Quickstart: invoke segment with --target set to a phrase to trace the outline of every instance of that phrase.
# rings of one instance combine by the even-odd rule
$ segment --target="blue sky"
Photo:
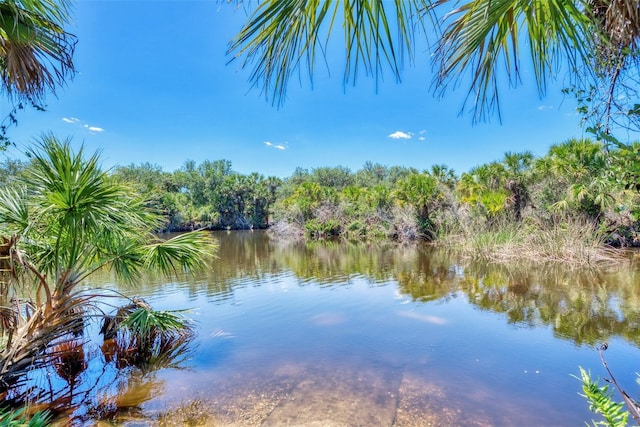
[[[226,56],[228,43],[246,18],[245,11],[223,1],[78,1],[70,31],[79,37],[74,61],[79,74],[54,96],[49,97],[47,112],[26,111],[19,114],[19,125],[8,132],[19,148],[8,151],[12,156],[41,133],[50,131],[60,137],[72,137],[75,145],[83,144],[90,151],[101,150],[104,167],[151,162],[170,172],[179,168],[187,161],[229,159],[239,173],[259,172],[265,175],[290,176],[296,167],[346,166],[355,171],[367,161],[389,165],[413,166],[421,170],[442,162],[461,173],[477,165],[501,158],[505,152],[529,150],[542,156],[551,145],[582,135],[573,99],[561,97],[562,82],[550,87],[546,98],[539,99],[531,74],[524,69],[522,87],[502,91],[502,124],[496,119],[473,126],[469,115],[459,115],[465,90],[449,91],[443,99],[433,98],[431,88],[432,74],[427,51],[419,47],[415,65],[404,69],[402,82],[398,85],[388,71],[376,89],[374,80],[361,76],[354,86],[343,87],[341,52],[329,52],[329,72],[320,62],[312,87],[306,79],[292,81],[284,105],[276,109],[248,82],[250,71]]]

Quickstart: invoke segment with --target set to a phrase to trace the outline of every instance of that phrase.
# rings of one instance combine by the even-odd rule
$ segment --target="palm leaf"
[[[539,93],[544,94],[548,77],[553,77],[565,60],[571,71],[589,59],[590,21],[585,14],[580,1],[568,0],[474,0],[465,3],[445,16],[446,27],[436,47],[434,61],[438,70],[436,85],[441,95],[450,86],[456,86],[470,78],[471,83],[468,91],[467,102],[472,101],[474,121],[485,120],[494,109],[500,116],[499,101],[499,78],[501,67],[510,85],[515,86],[520,82],[520,71],[521,45],[528,45]],[[436,1],[437,6],[448,4],[448,0]],[[521,41],[522,36],[527,40]]]
[[[69,0],[22,0],[20,1],[5,1],[0,3],[0,74],[6,91],[19,97],[34,101],[41,99],[48,90],[55,92],[56,87],[63,84],[66,78],[73,76],[75,72],[72,59],[76,41],[74,36],[62,29],[69,19]]]
[[[27,194],[25,188],[22,187],[17,189],[11,188],[3,188],[0,192],[0,224],[12,233],[23,234],[27,233],[30,225],[29,212],[27,201]]]
[[[132,364],[143,369],[153,367],[168,366],[175,362],[177,357],[185,351],[188,340],[193,335],[193,328],[191,322],[183,317],[181,311],[160,311],[154,310],[144,301],[140,299],[134,299],[128,304],[118,309],[115,315],[106,317],[100,331],[106,341],[113,343],[110,353],[117,358],[116,362],[125,365]],[[135,354],[129,354],[129,349],[136,349]]]
[[[27,407],[14,410],[10,410],[0,407],[0,425],[3,427],[45,427],[51,425],[52,415],[49,411],[39,411],[31,414]]]
[[[145,207],[142,199],[125,186],[114,181],[100,169],[98,154],[85,158],[82,149],[74,153],[68,140],[61,142],[51,135],[45,135],[31,153],[32,162],[19,189],[0,191],[0,221],[4,229],[19,233],[10,237],[0,236],[3,255],[12,268],[11,273],[19,276],[25,284],[33,287],[30,293],[34,297],[23,302],[21,306],[9,308],[14,311],[2,319],[7,319],[7,332],[0,348],[0,391],[14,386],[24,380],[25,371],[44,364],[52,346],[64,347],[66,342],[82,331],[87,311],[94,309],[94,301],[101,295],[93,291],[82,293],[76,289],[79,283],[101,268],[112,268],[121,279],[134,281],[143,269],[157,269],[164,273],[174,273],[182,269],[193,269],[203,266],[213,247],[210,236],[204,232],[182,235],[167,241],[160,241],[151,233],[159,226],[159,216]],[[162,339],[152,345],[161,348],[172,326],[178,325],[170,316],[151,314],[147,321]],[[162,330],[161,323],[170,328]]]
[[[424,26],[431,2],[427,0],[397,0],[390,2],[379,0],[311,0],[271,0],[260,3],[238,34],[231,42],[229,50],[234,59],[244,56],[242,67],[253,67],[249,78],[253,85],[262,87],[266,97],[279,104],[283,101],[290,78],[305,65],[311,79],[314,72],[318,49],[325,55],[331,44],[331,34],[339,22],[344,29],[344,47],[346,62],[343,81],[356,80],[361,66],[366,74],[380,78],[385,65],[389,67],[393,76],[398,80],[405,56],[412,60],[415,32]]]
[[[193,232],[178,235],[168,240],[157,242],[146,247],[145,264],[151,268],[167,275],[177,274],[181,271],[201,268],[206,265],[205,260],[213,254],[212,249],[215,248],[209,233],[204,231],[200,232]]]
[[[136,304],[136,308],[121,322],[120,327],[126,329],[136,335],[145,339],[160,336],[168,336],[179,335],[189,330],[189,323],[183,318],[175,312],[153,310],[148,305]]]
[[[41,228],[36,232],[44,236],[55,236],[56,239],[40,240],[41,250],[38,255],[46,272],[58,274],[61,270],[92,270],[94,265],[115,258],[113,247],[117,248],[116,254],[120,253],[124,241],[134,242],[144,238],[146,230],[152,229],[160,225],[160,217],[144,207],[142,198],[133,195],[130,187],[114,181],[99,168],[98,153],[84,159],[82,147],[77,153],[73,153],[68,139],[60,144],[52,135],[45,135],[32,154],[33,166],[27,170],[25,182],[33,191],[33,204],[40,219]]]

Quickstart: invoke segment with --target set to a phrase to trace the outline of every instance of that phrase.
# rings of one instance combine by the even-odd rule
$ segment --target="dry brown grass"
[[[484,259],[494,262],[507,262],[523,260],[542,262],[562,263],[574,266],[599,266],[623,263],[629,261],[623,251],[618,250],[606,244],[606,234],[592,224],[581,221],[567,221],[551,226],[542,226],[536,223],[503,225],[493,230],[481,230],[474,232],[470,230],[444,238],[444,245],[460,250],[469,257]]]

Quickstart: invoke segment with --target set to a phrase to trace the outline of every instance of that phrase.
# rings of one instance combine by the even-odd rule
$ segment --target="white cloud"
[[[104,129],[99,127],[92,126],[86,125],[85,125],[83,126],[89,130],[89,131],[94,132],[104,132]]]
[[[420,136],[418,139],[421,141],[425,141],[427,139],[423,136]]]
[[[389,138],[396,139],[411,139],[413,134],[410,132],[406,133],[398,130],[398,131],[388,135]]]
[[[62,117],[62,121],[69,124],[76,124],[88,130],[89,132],[94,133],[99,133],[104,132],[104,129],[100,127],[94,126],[88,125],[90,124],[83,123],[83,121],[75,117]]]
[[[536,108],[540,111],[543,111],[553,109],[554,107],[550,105],[541,105]]]
[[[268,147],[269,147],[280,150],[285,150],[287,149],[286,142],[283,144],[275,144],[269,141],[265,141],[264,144]]]

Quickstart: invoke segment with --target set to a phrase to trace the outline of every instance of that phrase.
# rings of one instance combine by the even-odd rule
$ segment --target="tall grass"
[[[441,237],[441,244],[460,250],[466,256],[497,262],[507,262],[519,260],[528,260],[540,262],[560,262],[574,266],[611,264],[624,262],[626,258],[622,252],[606,244],[607,233],[591,223],[578,220],[568,220],[547,225],[537,222],[526,222],[519,224],[479,225],[462,228],[449,235]]]

